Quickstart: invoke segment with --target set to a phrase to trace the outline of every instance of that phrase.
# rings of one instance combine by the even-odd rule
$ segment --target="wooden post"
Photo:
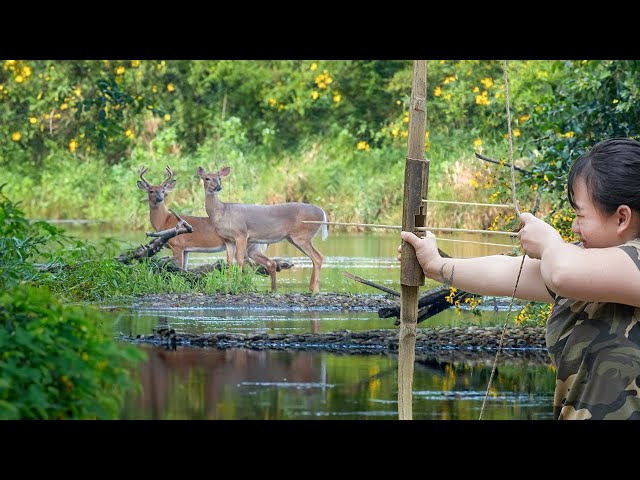
[[[413,232],[420,236],[425,234],[415,230],[416,227],[424,227],[426,222],[426,204],[421,201],[427,198],[428,182],[428,161],[424,159],[426,126],[426,60],[414,60],[413,77],[409,121],[408,146],[405,170],[402,230]],[[424,285],[424,274],[417,260],[415,251],[410,244],[403,242],[401,260],[401,291],[398,380],[398,411],[400,420],[412,420],[412,392],[415,352],[419,286]]]

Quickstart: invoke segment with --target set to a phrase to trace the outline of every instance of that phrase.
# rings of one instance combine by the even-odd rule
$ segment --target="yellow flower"
[[[397,137],[399,132],[399,129],[397,128],[393,128],[395,129],[392,129],[391,133],[393,137]]]
[[[17,131],[12,134],[11,139],[15,142],[16,142],[20,141],[21,137],[21,133]]]
[[[21,75],[17,75],[15,78],[16,83],[23,83],[24,81],[24,77]]]
[[[68,108],[68,104],[67,103],[63,103],[60,105],[60,109],[64,111],[65,110]]]
[[[4,66],[5,69],[10,69],[11,67],[15,67],[16,63],[16,60],[6,60]]]
[[[491,78],[487,77],[485,77],[485,78],[481,80],[481,82],[485,87],[487,89],[491,88],[494,84],[493,80]]]
[[[479,138],[477,138],[473,143],[475,147],[480,147],[482,144],[482,140]]]
[[[570,131],[566,133],[565,132],[564,137],[569,138],[573,138],[575,134],[573,131]]]
[[[277,104],[277,102],[275,98],[269,98],[268,100],[268,104],[271,106],[276,106]]]
[[[152,85],[151,89],[152,93],[157,93],[158,90],[156,85]]]
[[[549,179],[547,175],[545,174],[543,178],[546,183],[549,183]]]
[[[439,86],[434,89],[434,96],[438,97],[439,96],[442,94],[442,90]]]
[[[454,76],[447,76],[443,81],[444,84],[447,84],[456,80],[456,77]]]
[[[166,121],[170,121],[171,119],[171,115],[167,113],[163,116],[163,119]]]
[[[521,131],[517,128],[516,127],[513,131],[513,136],[515,137],[519,137],[521,135]]]
[[[37,117],[29,117],[29,123],[32,124],[36,124],[37,122]]]
[[[620,103],[619,102],[619,100],[617,99],[615,99],[611,102],[614,104]]]
[[[403,116],[403,120],[402,118],[403,123],[408,123],[409,121],[409,114],[407,113],[406,112]]]
[[[0,90],[1,92],[4,88],[4,85],[0,84]]]
[[[315,89],[313,92],[312,90],[311,97],[314,101],[315,100],[319,97],[319,91],[318,93]]]
[[[24,77],[28,77],[32,75],[32,69],[28,66],[24,66],[22,69],[22,74]]]
[[[131,60],[130,64],[132,68],[136,68],[140,66],[140,60]]]
[[[341,96],[340,94],[336,94],[333,96],[333,100],[335,103],[339,103],[341,100]]]
[[[68,146],[70,152],[73,153],[74,153],[78,146],[78,142],[74,139],[71,139]]]
[[[490,101],[487,96],[487,92],[485,91],[480,95],[476,95],[475,98],[475,103],[478,105],[489,105]]]
[[[326,88],[326,83],[324,82],[320,82],[317,84],[318,88],[322,89],[326,89],[327,87]]]
[[[399,105],[401,105],[402,101],[401,103],[401,100],[396,100],[396,104]]]
[[[125,67],[123,66],[118,66],[115,71],[116,75],[121,75],[125,73]]]
[[[479,93],[480,90],[478,86],[475,86],[472,90],[473,93]]]
[[[81,91],[80,87],[76,87],[73,91],[73,92],[77,97],[81,97]]]
[[[360,150],[369,151],[370,149],[368,142],[364,141],[359,141],[357,145],[357,149]]]
[[[175,85],[173,83],[169,83],[167,86],[167,91],[170,92],[170,93],[175,91]]]
[[[519,121],[522,123],[526,122],[528,119],[529,121],[530,115],[528,114],[524,114],[519,117]]]
[[[311,71],[315,71],[318,67],[317,63],[312,63],[309,68],[310,68]]]
[[[133,138],[134,134],[133,130],[131,129],[127,129],[124,134],[125,134],[125,136],[129,138]]]

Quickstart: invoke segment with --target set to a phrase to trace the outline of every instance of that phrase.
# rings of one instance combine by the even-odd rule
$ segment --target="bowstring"
[[[513,138],[511,124],[511,119],[509,89],[507,66],[507,61],[503,59],[502,64],[504,80],[506,112],[507,117],[508,135],[509,155],[511,174],[511,182],[513,205],[516,212],[519,218],[521,213],[519,208],[516,194],[515,175],[515,171],[513,157]],[[490,376],[488,382],[487,387],[480,412],[479,421],[482,417],[491,386],[494,375],[496,370],[498,358],[501,351],[506,330],[512,310],[513,305],[526,254],[523,254],[522,259],[514,287],[506,318],[502,330],[498,344]]]

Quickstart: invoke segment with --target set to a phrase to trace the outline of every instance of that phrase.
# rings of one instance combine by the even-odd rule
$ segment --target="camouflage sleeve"
[[[636,239],[618,247],[627,253],[631,258],[640,270],[640,239]]]

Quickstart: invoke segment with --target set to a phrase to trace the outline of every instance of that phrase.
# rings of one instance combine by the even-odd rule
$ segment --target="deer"
[[[208,216],[218,235],[222,237],[226,246],[227,261],[230,266],[234,258],[241,269],[244,264],[245,252],[253,243],[276,243],[285,239],[312,260],[313,267],[308,290],[313,293],[319,293],[320,273],[324,257],[313,244],[313,239],[318,232],[322,230],[322,240],[327,239],[327,216],[323,209],[313,204],[294,202],[270,205],[262,205],[238,203],[224,203],[217,194],[222,190],[221,178],[231,173],[228,166],[209,174],[202,167],[198,167],[197,174],[202,180],[205,193],[205,208]],[[255,261],[264,266],[271,278],[271,291],[276,292],[276,269],[273,261],[267,258],[265,263],[259,263],[265,259]],[[305,221],[313,221],[319,223],[302,223]]]
[[[193,226],[193,233],[184,233],[171,238],[168,243],[173,252],[173,258],[179,268],[187,270],[188,252],[222,252],[225,248],[225,242],[217,233],[208,216],[202,217],[185,215],[181,217]],[[160,185],[151,185],[143,176],[149,170],[143,166],[139,172],[140,179],[137,183],[138,188],[147,192],[150,211],[150,220],[155,232],[175,227],[177,219],[166,207],[165,200],[167,193],[173,190],[176,184],[172,169],[167,165],[165,169],[165,179]],[[247,256],[257,263],[263,262],[267,257],[260,252],[264,245],[254,244],[247,249]]]

